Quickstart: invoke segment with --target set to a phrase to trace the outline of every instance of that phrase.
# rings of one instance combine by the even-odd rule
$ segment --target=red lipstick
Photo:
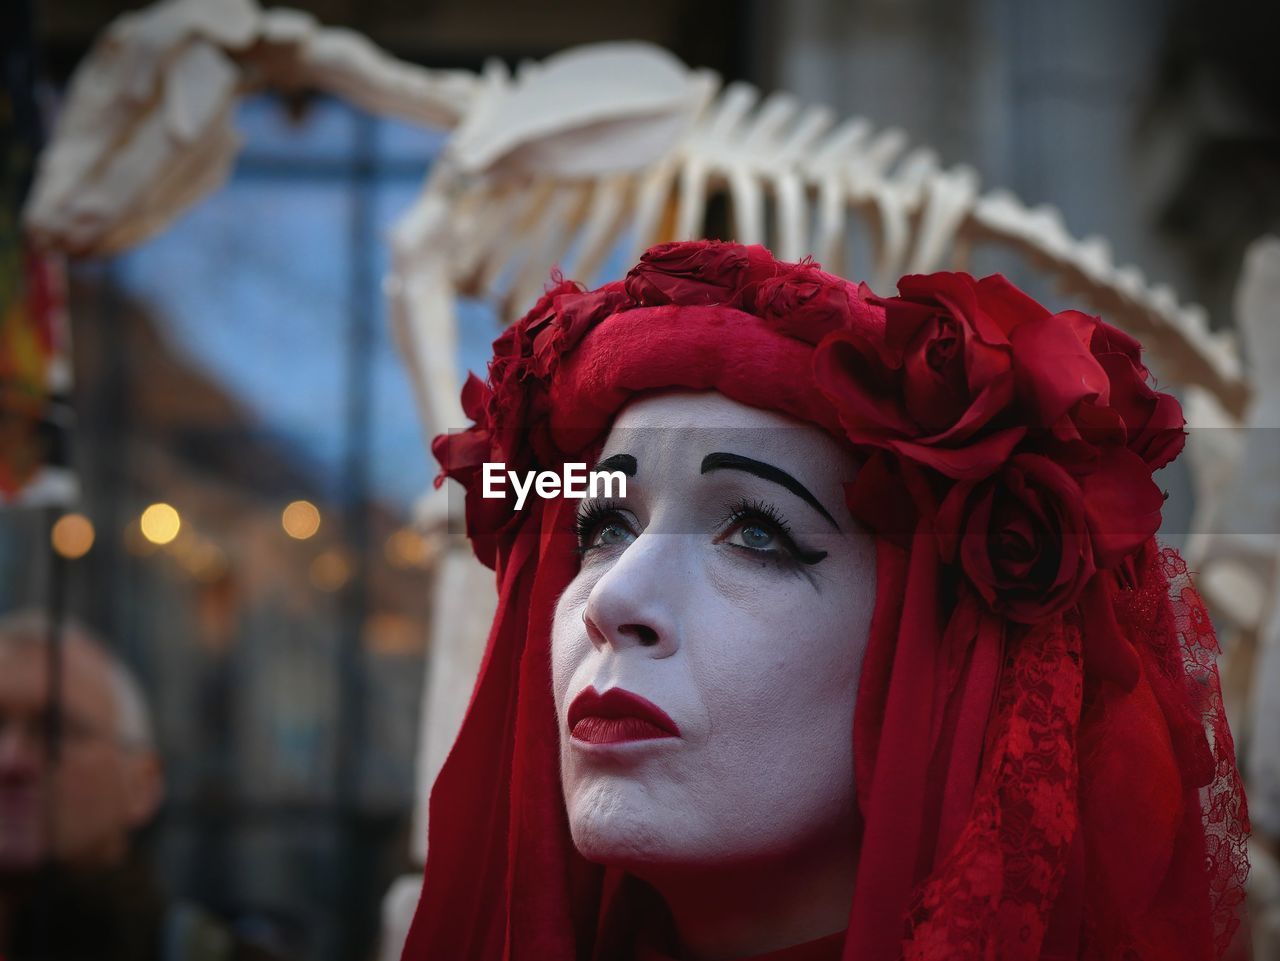
[[[583,742],[597,744],[609,744],[680,736],[678,726],[667,714],[650,701],[631,692],[616,688],[601,693],[588,686],[573,700],[568,711],[568,727],[572,737]]]

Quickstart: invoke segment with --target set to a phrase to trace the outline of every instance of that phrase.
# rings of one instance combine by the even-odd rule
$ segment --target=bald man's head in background
[[[0,617],[0,876],[20,875],[35,870],[50,857],[67,868],[89,870],[115,865],[127,854],[131,834],[154,816],[163,794],[162,774],[144,699],[131,673],[85,627],[71,622],[64,626],[61,674],[61,734],[59,762],[51,767],[44,726],[50,691],[47,618],[30,611]]]

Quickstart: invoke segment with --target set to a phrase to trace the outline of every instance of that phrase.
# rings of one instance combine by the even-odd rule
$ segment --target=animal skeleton
[[[76,74],[55,138],[42,158],[25,222],[34,241],[75,254],[108,254],[138,243],[222,182],[238,149],[231,116],[238,97],[257,89],[319,89],[386,116],[454,131],[417,198],[392,231],[392,271],[386,284],[396,336],[410,370],[425,436],[465,423],[457,401],[455,297],[468,294],[497,301],[508,321],[531,305],[554,264],[569,276],[594,282],[613,251],[629,261],[653,242],[704,235],[711,197],[726,195],[735,240],[766,244],[785,260],[811,255],[842,276],[873,276],[873,286],[886,292],[899,275],[963,263],[978,244],[1001,244],[1020,252],[1077,297],[1144,340],[1166,379],[1190,386],[1223,423],[1235,423],[1247,407],[1249,388],[1232,334],[1210,332],[1203,308],[1180,304],[1170,287],[1149,284],[1137,267],[1116,265],[1105,239],[1073,239],[1053,206],[1029,208],[1007,191],[982,191],[974,169],[943,165],[929,148],[910,148],[905,133],[856,119],[838,123],[832,111],[737,83],[725,86],[711,73],[689,69],[662,50],[639,43],[602,44],[571,50],[514,72],[492,62],[479,74],[428,70],[393,59],[353,32],[325,28],[296,10],[261,10],[250,0],[170,0],[115,21]],[[489,590],[487,582],[456,537],[437,575],[452,588],[438,594],[432,656],[452,665],[435,676],[422,742],[424,797],[462,716],[467,691],[438,681],[474,675],[486,618],[475,601]],[[869,231],[875,253],[871,267],[857,262],[847,241],[855,222]],[[422,501],[420,518],[441,530],[449,508],[441,492]]]
[[[1006,191],[980,192],[976,173],[966,166],[943,167],[929,148],[910,148],[899,129],[875,130],[861,118],[838,124],[827,108],[803,106],[785,93],[764,98],[745,83],[718,89],[718,79],[645,44],[601,44],[569,51],[511,73],[494,62],[481,73],[432,71],[395,60],[352,31],[322,27],[298,10],[259,10],[251,0],[171,0],[115,20],[76,75],[54,141],[44,154],[25,221],[35,241],[76,254],[107,254],[139,243],[222,182],[238,149],[231,116],[236,100],[250,90],[316,88],[376,113],[455,131],[416,201],[393,232],[394,265],[388,288],[428,434],[461,422],[451,348],[457,337],[450,303],[456,293],[497,298],[509,320],[532,302],[553,264],[581,280],[594,280],[607,254],[624,242],[628,259],[655,241],[701,236],[711,195],[727,191],[735,240],[769,245],[784,260],[811,255],[848,277],[873,274],[873,286],[886,290],[899,275],[962,261],[976,244],[1002,243],[1022,252],[1111,320],[1142,337],[1172,381],[1202,386],[1238,417],[1249,394],[1231,335],[1210,332],[1203,309],[1179,303],[1170,287],[1149,285],[1136,267],[1117,267],[1102,238],[1072,239],[1054,207],[1028,208]],[[870,227],[877,253],[873,271],[850,261],[843,247],[854,219]]]

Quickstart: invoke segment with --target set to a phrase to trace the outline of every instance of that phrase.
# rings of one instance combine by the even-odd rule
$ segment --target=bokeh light
[[[285,531],[289,536],[299,540],[305,540],[315,535],[319,528],[321,519],[319,511],[311,502],[304,500],[295,500],[287,505],[282,512],[281,522]]]
[[[433,543],[424,536],[411,528],[401,528],[390,535],[385,542],[385,556],[392,566],[401,569],[415,568],[424,569],[429,568],[434,561],[436,551]]]
[[[312,562],[309,570],[310,578],[314,586],[324,591],[336,591],[342,588],[350,578],[352,573],[352,565],[343,552],[335,548],[324,551],[317,555]]]
[[[141,531],[147,540],[155,544],[169,544],[177,535],[181,526],[180,516],[176,509],[166,503],[161,502],[152,504],[143,511],[140,520]]]
[[[226,573],[228,566],[225,554],[219,546],[194,531],[188,526],[184,526],[179,534],[166,548],[171,555],[188,574],[198,581],[212,582],[217,580]]]
[[[188,554],[182,564],[196,580],[209,583],[216,581],[223,577],[228,571],[227,557],[220,547],[207,540],[200,540]]]
[[[426,644],[426,628],[410,618],[398,613],[381,612],[372,614],[366,619],[362,627],[362,645],[371,652],[383,656],[411,656],[422,652]]]
[[[127,551],[131,554],[138,557],[148,557],[160,549],[157,545],[148,540],[142,533],[140,523],[135,520],[128,523],[122,532],[122,540]]]
[[[90,520],[82,514],[70,513],[61,517],[52,527],[50,536],[53,549],[62,557],[73,560],[84,556],[92,547],[95,537],[95,530]]]

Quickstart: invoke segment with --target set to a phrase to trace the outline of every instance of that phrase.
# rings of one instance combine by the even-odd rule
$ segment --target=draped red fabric
[[[1136,342],[1092,317],[1050,313],[1000,279],[950,274],[903,278],[898,298],[878,298],[811,265],[779,263],[762,249],[700,241],[654,248],[623,282],[590,292],[561,281],[497,343],[487,382],[469,382],[463,406],[476,425],[435,443],[444,473],[467,486],[467,533],[497,575],[499,605],[466,719],[431,794],[426,878],[405,959],[607,959],[631,957],[648,914],[625,875],[587,863],[572,846],[561,793],[549,657],[551,608],[577,569],[571,500],[531,501],[522,512],[478,497],[481,463],[545,469],[592,457],[617,412],[636,395],[670,389],[708,390],[821,427],[855,446],[864,464],[846,493],[850,511],[877,534],[876,601],[855,709],[853,739],[858,822],[857,879],[842,956],[846,959],[1200,959],[1240,957],[1247,814],[1217,685],[1212,628],[1177,553],[1156,545],[1160,495],[1150,476],[1181,448],[1182,422],[1175,401],[1149,388]]]

